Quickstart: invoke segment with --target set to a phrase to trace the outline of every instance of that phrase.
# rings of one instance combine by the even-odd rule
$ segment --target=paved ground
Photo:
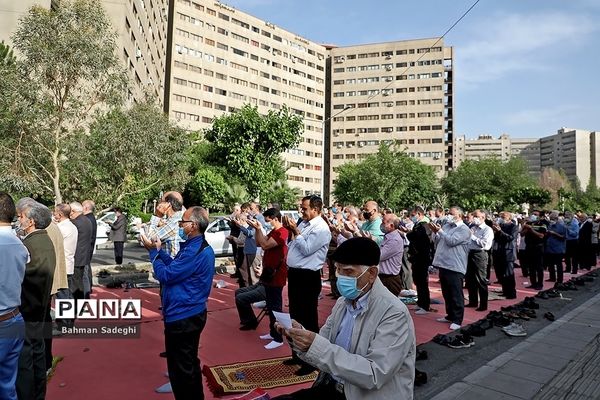
[[[597,367],[600,360],[600,281],[596,280],[577,291],[564,291],[562,299],[537,300],[540,305],[537,318],[524,323],[529,336],[522,338],[507,337],[498,327],[488,331],[485,337],[475,338],[476,346],[466,349],[451,349],[431,342],[422,346],[429,354],[429,360],[417,362],[417,368],[428,373],[429,383],[415,389],[415,398],[441,400],[459,399],[463,400],[484,398],[488,400],[507,399],[598,399],[600,391],[600,371]],[[541,317],[549,310],[558,318],[554,323]]]

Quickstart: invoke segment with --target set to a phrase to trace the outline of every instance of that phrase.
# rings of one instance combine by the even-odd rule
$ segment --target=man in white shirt
[[[328,225],[321,215],[323,200],[317,195],[303,197],[301,206],[302,222],[297,226],[293,221],[290,225],[290,233],[292,240],[289,244],[287,260],[288,269],[288,286],[289,310],[292,318],[302,324],[304,328],[314,332],[319,332],[317,305],[321,287],[321,270],[324,265],[331,237],[331,233]],[[302,361],[293,352],[291,360],[285,360],[285,364],[298,364],[302,367],[295,373],[298,375],[305,375],[314,371],[314,367]]]
[[[476,311],[486,311],[488,303],[488,290],[486,282],[486,276],[488,260],[488,252],[492,246],[494,238],[494,233],[491,227],[485,224],[485,214],[480,210],[476,210],[472,213],[471,240],[469,243],[469,250],[466,275],[465,276],[465,285],[468,290],[469,296],[469,303],[464,307],[471,307],[476,308]]]
[[[63,237],[64,247],[64,254],[66,262],[66,267],[69,284],[69,288],[72,288],[72,279],[74,272],[74,259],[78,238],[78,231],[75,225],[71,221],[69,217],[71,212],[71,207],[67,204],[63,203],[56,206],[54,212],[54,218],[58,226]]]

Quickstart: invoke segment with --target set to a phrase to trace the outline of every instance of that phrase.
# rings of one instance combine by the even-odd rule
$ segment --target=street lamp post
[[[341,110],[335,114],[322,121],[322,144],[323,148],[322,153],[321,179],[321,198],[325,201],[325,168],[326,160],[325,162],[326,150],[326,130],[325,128],[327,123],[335,117],[344,112],[352,108],[352,106],[347,105]]]

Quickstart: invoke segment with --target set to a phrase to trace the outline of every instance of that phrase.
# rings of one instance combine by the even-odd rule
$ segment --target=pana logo
[[[69,299],[57,299],[55,303],[55,311],[57,319],[110,319],[133,320],[139,320],[142,318],[141,307],[141,299],[83,299],[79,300]]]

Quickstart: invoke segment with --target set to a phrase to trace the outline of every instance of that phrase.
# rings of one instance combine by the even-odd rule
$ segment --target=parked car
[[[205,233],[205,238],[214,251],[216,256],[227,256],[233,254],[232,246],[226,238],[231,234],[231,230],[226,217],[215,217],[209,224]]]
[[[108,235],[111,229],[109,222],[112,223],[116,220],[116,214],[111,211],[102,214],[101,216],[96,219],[97,223],[96,245],[102,244],[108,241]],[[135,234],[137,235],[139,232],[138,224],[141,224],[141,218],[137,217],[132,217],[134,218],[129,219],[128,226],[128,233]]]

